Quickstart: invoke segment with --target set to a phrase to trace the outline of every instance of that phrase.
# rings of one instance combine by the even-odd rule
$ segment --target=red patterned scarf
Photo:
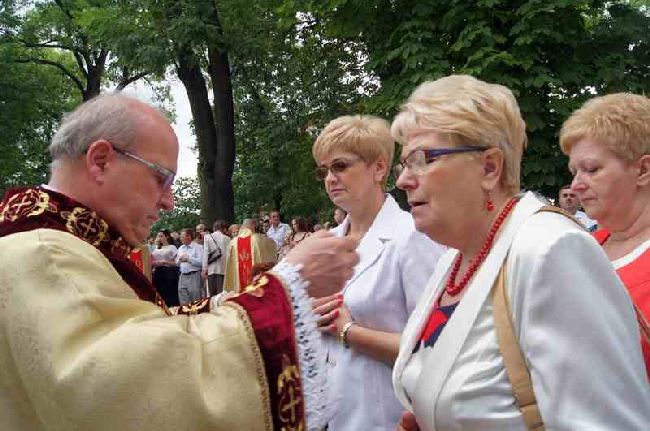
[[[237,246],[238,268],[239,284],[241,291],[252,282],[252,251],[251,242],[252,234],[247,234],[249,235],[237,238]]]

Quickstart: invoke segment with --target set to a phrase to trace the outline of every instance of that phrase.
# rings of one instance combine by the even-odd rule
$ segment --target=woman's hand
[[[408,411],[404,411],[402,415],[395,431],[418,431],[420,430],[418,425],[414,414]]]
[[[333,323],[340,315],[339,307],[341,307],[343,303],[343,296],[341,292],[333,295],[313,300],[312,309],[316,314],[320,316],[317,321],[319,331],[331,334],[337,334],[337,326]]]

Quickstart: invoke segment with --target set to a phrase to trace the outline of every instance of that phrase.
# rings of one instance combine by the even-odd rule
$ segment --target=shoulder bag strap
[[[544,431],[545,427],[537,403],[529,371],[515,333],[513,325],[509,300],[505,286],[506,266],[504,262],[492,290],[493,315],[499,347],[508,377],[511,383],[516,401],[528,430]]]
[[[559,214],[564,216],[571,220],[579,227],[583,230],[588,231],[580,221],[570,214],[561,208],[550,205],[546,205],[538,209],[535,213],[544,212],[551,212]]]
[[[513,326],[510,303],[505,286],[506,270],[506,265],[504,261],[492,291],[493,313],[496,333],[505,368],[513,389],[514,395],[528,430],[543,431],[545,428],[534,392],[529,370],[526,363],[525,357],[521,349]],[[551,212],[560,214],[572,220],[579,226],[584,229],[581,223],[562,209],[548,205],[540,208],[537,212]]]
[[[650,326],[647,320],[635,303],[634,306],[638,322],[641,334],[648,344],[650,344]]]
[[[212,233],[209,235],[217,248],[218,252],[219,250],[219,255],[223,254],[222,253],[222,251],[219,246],[217,242],[214,238]]]

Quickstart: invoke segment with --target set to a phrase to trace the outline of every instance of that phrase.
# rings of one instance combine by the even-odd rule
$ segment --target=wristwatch
[[[352,326],[356,324],[356,322],[354,321],[350,321],[345,324],[339,333],[339,341],[345,348],[349,348],[350,346],[347,340],[347,333]]]

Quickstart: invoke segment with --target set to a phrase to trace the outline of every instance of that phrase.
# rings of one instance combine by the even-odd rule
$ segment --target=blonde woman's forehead
[[[445,135],[437,131],[422,129],[418,129],[409,134],[404,146],[409,148],[411,150],[419,148],[428,148],[442,146],[450,146],[451,144],[450,139]]]
[[[318,162],[319,165],[328,164],[338,159],[354,159],[360,157],[360,155],[350,151],[339,150],[335,150],[322,157]]]

